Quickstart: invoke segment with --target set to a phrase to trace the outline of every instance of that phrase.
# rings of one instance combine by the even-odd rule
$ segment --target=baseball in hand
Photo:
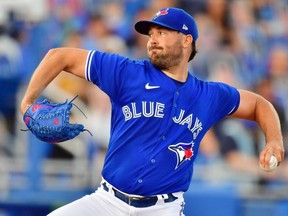
[[[277,167],[278,163],[277,158],[273,155],[272,155],[269,162],[269,167],[265,167],[261,166],[261,163],[260,166],[264,171],[270,172],[272,171]]]

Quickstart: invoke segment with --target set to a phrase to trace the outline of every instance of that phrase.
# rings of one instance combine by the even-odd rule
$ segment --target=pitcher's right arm
[[[20,110],[23,115],[28,107],[35,102],[42,92],[48,85],[51,82],[63,71],[73,74],[81,78],[85,79],[85,69],[86,59],[89,51],[87,50],[75,48],[57,48],[49,50],[49,51],[40,63],[34,72],[32,76],[24,96],[22,101]]]

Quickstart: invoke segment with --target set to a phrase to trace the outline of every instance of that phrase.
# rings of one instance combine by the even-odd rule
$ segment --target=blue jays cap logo
[[[165,15],[169,14],[168,13],[169,8],[165,9],[163,9],[157,12],[153,19],[154,20],[160,16]]]
[[[193,149],[194,143],[192,142],[190,143],[180,143],[173,145],[171,145],[167,148],[172,151],[176,154],[177,158],[177,163],[175,169],[176,169],[183,163],[187,160],[190,160],[194,154]]]

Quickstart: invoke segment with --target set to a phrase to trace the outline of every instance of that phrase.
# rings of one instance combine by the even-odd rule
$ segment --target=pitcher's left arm
[[[244,90],[239,90],[240,96],[240,103],[238,109],[234,113],[230,115],[232,117],[245,119],[250,120],[257,122],[260,127],[263,131],[265,138],[266,143],[265,147],[261,152],[259,157],[260,163],[263,167],[268,167],[270,158],[273,154],[276,156],[278,163],[278,167],[284,159],[284,152],[283,139],[281,131],[281,126],[278,114],[272,104],[267,100],[261,96],[252,92]]]

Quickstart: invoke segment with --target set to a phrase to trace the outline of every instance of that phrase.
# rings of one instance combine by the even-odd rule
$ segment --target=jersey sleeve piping
[[[234,111],[235,113],[238,108],[240,103],[240,94],[238,93],[237,103],[236,104],[232,109],[227,115],[230,115],[234,113]]]
[[[91,81],[90,70],[92,60],[93,54],[94,56],[95,51],[90,51],[88,54],[85,66],[85,76],[86,80]]]
[[[230,115],[236,111],[235,107],[236,109],[236,107],[235,105],[232,109],[227,115]]]

